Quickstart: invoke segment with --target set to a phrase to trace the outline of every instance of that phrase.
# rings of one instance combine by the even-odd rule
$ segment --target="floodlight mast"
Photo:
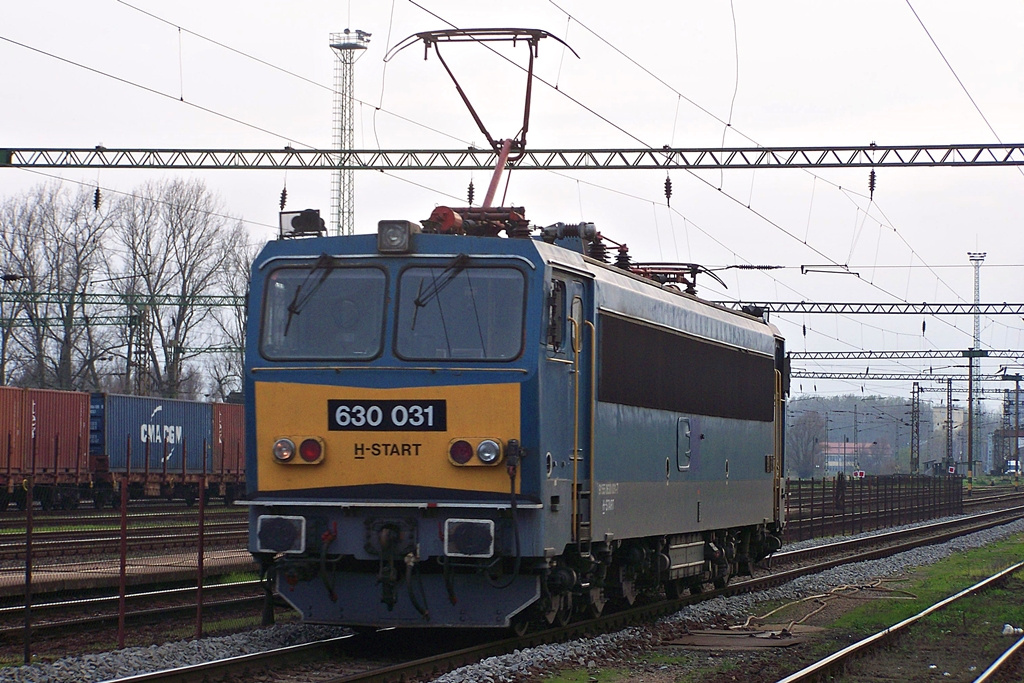
[[[346,28],[343,33],[331,33],[329,46],[335,51],[336,57],[334,80],[334,128],[333,142],[340,166],[340,151],[353,149],[354,143],[353,111],[354,107],[354,63],[359,50],[366,50],[372,34],[358,29],[353,32]],[[354,233],[354,178],[352,169],[336,169],[332,181],[332,226],[335,235],[349,235]]]
[[[553,38],[564,45],[578,58],[578,54],[562,40],[542,30],[513,28],[479,28],[475,29],[453,29],[421,32],[408,37],[393,48],[386,57],[386,61],[403,49],[421,40],[424,44],[424,60],[432,47],[478,127],[492,148],[499,155],[481,208],[486,209],[491,207],[503,171],[507,163],[517,161],[525,151],[531,104],[534,60],[538,53],[538,44],[541,39],[547,37]],[[471,42],[477,43],[494,42],[525,42],[529,49],[529,57],[522,126],[514,138],[498,139],[491,135],[449,66],[441,54],[439,47],[440,43],[450,43]]]

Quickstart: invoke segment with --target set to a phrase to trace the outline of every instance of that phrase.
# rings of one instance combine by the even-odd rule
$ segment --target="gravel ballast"
[[[0,683],[91,683],[252,653],[345,634],[347,629],[318,626],[284,625],[229,636],[177,642],[66,658],[50,663],[8,668],[0,671]],[[993,542],[1024,531],[1024,520],[964,536],[938,545],[922,547],[890,557],[837,567],[811,576],[802,577],[772,589],[725,598],[721,597],[686,607],[663,620],[668,623],[682,622],[707,624],[744,621],[756,604],[773,600],[795,600],[845,585],[862,585],[877,579],[901,575],[914,567],[935,563],[952,555]],[[537,672],[567,666],[592,667],[595,661],[604,661],[612,651],[625,659],[649,647],[651,635],[648,629],[633,627],[615,633],[558,644],[546,645],[487,659],[475,665],[461,668],[437,679],[438,683],[495,683],[522,680]]]

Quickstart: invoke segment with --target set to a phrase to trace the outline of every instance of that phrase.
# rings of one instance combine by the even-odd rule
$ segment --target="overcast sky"
[[[545,30],[571,44],[579,59],[553,40],[541,42],[534,93],[528,147],[676,147],[891,144],[1024,143],[1024,4],[1018,1],[864,0],[857,2],[681,2],[377,0],[281,2],[0,0],[0,147],[263,148],[331,146],[333,62],[328,35],[350,27],[373,34],[355,69],[355,147],[362,149],[446,149],[486,144],[437,59],[416,45],[383,62],[388,49],[415,32],[456,27],[521,27]],[[874,201],[869,201],[867,170],[672,171],[672,208],[665,206],[663,171],[520,172],[512,174],[505,204],[522,205],[535,225],[589,220],[611,239],[628,244],[634,260],[779,265],[785,270],[723,273],[728,290],[707,280],[699,293],[708,298],[754,300],[961,302],[973,300],[973,273],[966,252],[987,251],[981,282],[982,302],[1024,301],[1024,172],[1009,168],[879,169]],[[46,173],[104,188],[107,199],[152,178],[201,177],[250,228],[255,241],[273,237],[280,190],[287,183],[290,209],[312,207],[330,213],[330,173],[306,171],[213,171],[55,170]],[[970,317],[927,318],[886,316],[774,315],[794,350],[878,350],[965,349],[973,344]],[[481,200],[488,173],[435,171],[389,175],[367,171],[356,175],[356,231],[372,232],[380,218],[424,219],[437,204],[462,205],[471,179]],[[500,57],[475,45],[452,45],[443,53],[495,137],[514,136],[521,122],[525,75]],[[1024,350],[1024,319],[1002,316],[982,319],[982,348]],[[794,380],[794,390],[907,396],[908,384]],[[0,196],[11,196],[48,179],[40,174],[10,168],[0,172]],[[959,361],[872,363],[871,371],[951,370]],[[856,275],[803,274],[800,266],[845,263]],[[867,363],[805,364],[808,369],[863,372]],[[524,66],[526,49],[504,46],[497,51]],[[991,360],[981,367],[991,373],[1004,361]]]

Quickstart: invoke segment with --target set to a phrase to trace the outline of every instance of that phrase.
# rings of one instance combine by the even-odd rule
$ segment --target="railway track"
[[[121,540],[119,531],[108,529],[64,529],[57,531],[33,531],[32,554],[33,560],[65,558],[93,558],[97,556],[119,554]],[[129,527],[127,537],[128,551],[132,553],[189,548],[195,548],[196,529],[184,524]],[[205,525],[204,542],[211,547],[231,546],[244,548],[248,533],[246,522],[209,522]],[[25,559],[26,539],[24,534],[6,536],[0,543],[0,563],[11,563]]]
[[[951,608],[967,598],[988,591],[1024,569],[1024,562],[1018,562],[953,595],[939,601],[914,615],[881,630],[811,664],[779,681],[779,683],[808,683],[812,681],[826,680],[842,671],[851,680],[877,680],[873,659],[897,637],[911,638],[915,629],[923,630],[923,622],[926,617]],[[1024,647],[1024,636],[1004,651],[1000,647],[998,655],[990,666],[973,680],[978,682],[992,680],[1004,669],[1011,665],[1013,654]],[[931,640],[933,648],[953,648],[950,642],[935,642],[934,637],[924,637],[917,640]],[[882,668],[892,675],[892,656],[883,656]],[[949,679],[950,671],[935,673]],[[978,642],[972,642],[971,648],[982,647]],[[992,641],[996,641],[999,637],[993,634]],[[914,649],[920,650],[920,646],[915,645]]]
[[[378,644],[365,636],[340,638],[262,653],[132,677],[132,683],[148,683],[152,681],[209,681],[247,679],[260,675],[274,681],[305,680],[290,676],[304,666],[316,665],[321,680],[333,683],[416,680],[432,678],[448,670],[498,654],[505,654],[520,649],[618,630],[630,625],[645,623],[677,611],[684,606],[712,598],[767,589],[803,576],[844,564],[878,558],[1024,518],[1024,507],[1000,513],[991,513],[930,525],[915,537],[907,530],[865,538],[840,541],[818,548],[795,550],[777,554],[777,560],[798,566],[735,582],[723,589],[674,600],[638,604],[615,613],[558,627],[529,632],[522,636],[490,640],[454,650],[449,647],[435,654],[408,661],[395,661],[382,665],[368,664],[368,653],[395,652],[388,640]]]
[[[120,528],[121,516],[118,511],[56,512],[43,513],[36,510],[33,515],[33,529],[105,526],[112,528]],[[129,525],[178,522],[182,524],[195,524],[198,519],[198,510],[181,507],[173,509],[148,509],[144,511],[129,511],[128,517]],[[247,510],[232,508],[207,508],[205,513],[208,520],[245,522],[247,518]],[[17,516],[7,515],[0,517],[0,534],[23,532],[26,526],[26,516],[22,514]]]
[[[33,619],[31,630],[33,640],[66,636],[73,633],[93,632],[116,626],[118,622],[119,595],[101,595],[93,597],[36,603],[32,608]],[[127,595],[125,621],[130,626],[158,621],[166,622],[176,617],[195,618],[198,589],[194,586],[131,593]],[[204,586],[203,611],[246,610],[258,613],[264,601],[264,594],[260,583],[254,580]],[[0,648],[19,642],[25,637],[24,607],[20,605],[0,607]]]

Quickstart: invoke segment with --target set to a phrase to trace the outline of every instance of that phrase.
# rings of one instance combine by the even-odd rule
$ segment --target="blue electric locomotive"
[[[705,581],[719,586],[780,547],[784,349],[778,331],[759,318],[725,309],[584,253],[596,235],[592,224],[549,226],[533,239],[521,209],[440,209],[424,222],[381,221],[377,235],[281,239],[268,244],[253,264],[245,381],[250,509],[250,548],[282,595],[308,622],[370,626],[521,627],[532,620],[563,623],[577,613],[599,614],[609,600],[629,603],[644,592],[698,590]]]

